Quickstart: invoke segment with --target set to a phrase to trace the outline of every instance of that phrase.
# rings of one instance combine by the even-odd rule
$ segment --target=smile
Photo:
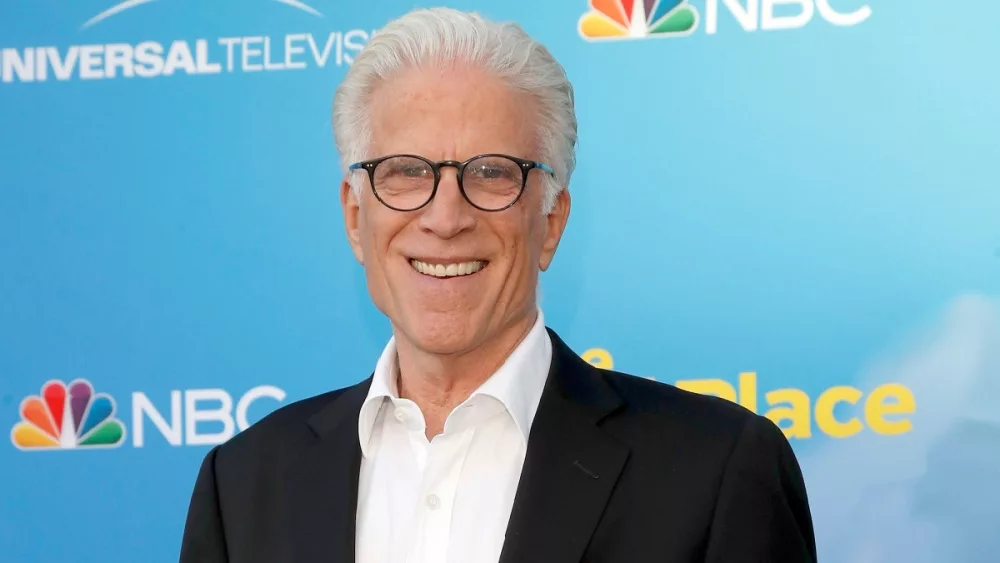
[[[410,265],[417,271],[422,274],[439,278],[448,278],[468,275],[473,274],[481,270],[486,266],[487,262],[481,260],[441,264],[443,263],[434,264],[414,259],[410,259]]]

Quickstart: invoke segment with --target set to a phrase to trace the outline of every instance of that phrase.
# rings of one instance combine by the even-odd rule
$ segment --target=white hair
[[[414,10],[391,22],[377,32],[356,57],[334,96],[333,115],[335,141],[345,170],[352,163],[377,156],[366,154],[371,140],[369,105],[372,91],[379,83],[404,69],[426,65],[460,63],[470,64],[498,77],[514,90],[532,95],[537,103],[538,138],[542,161],[552,167],[555,177],[545,175],[542,212],[550,213],[557,196],[568,184],[575,165],[575,149],[577,134],[573,89],[563,68],[545,47],[528,36],[519,25],[509,22],[498,23],[486,20],[478,14],[443,8]],[[357,193],[363,183],[356,174],[350,183]]]

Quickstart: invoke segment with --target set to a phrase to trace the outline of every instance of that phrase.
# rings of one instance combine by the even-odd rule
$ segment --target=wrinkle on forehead
[[[538,159],[537,102],[530,94],[513,89],[497,76],[467,65],[452,65],[445,67],[410,68],[383,81],[373,90],[370,107],[371,127],[371,157],[400,153],[415,153],[436,160],[451,159],[462,160],[478,154],[497,152],[530,159]]]

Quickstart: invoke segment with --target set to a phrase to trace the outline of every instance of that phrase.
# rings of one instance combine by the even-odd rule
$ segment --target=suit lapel
[[[329,404],[310,418],[309,423],[318,439],[297,464],[292,480],[289,504],[292,508],[290,527],[292,549],[295,555],[288,560],[297,563],[313,563],[355,560],[355,528],[361,455],[357,426],[359,412],[372,380],[368,380],[347,389]]]
[[[583,361],[550,330],[553,347],[552,367],[531,430],[524,464],[507,530],[500,563],[576,563],[581,559],[628,456],[627,448],[600,429],[598,423],[623,403],[596,368]]]

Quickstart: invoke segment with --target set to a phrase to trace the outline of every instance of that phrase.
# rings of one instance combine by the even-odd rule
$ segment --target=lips
[[[410,264],[416,271],[422,274],[439,278],[450,278],[470,275],[479,272],[486,266],[488,262],[484,260],[479,260],[448,262],[431,262],[415,259],[410,259]]]

